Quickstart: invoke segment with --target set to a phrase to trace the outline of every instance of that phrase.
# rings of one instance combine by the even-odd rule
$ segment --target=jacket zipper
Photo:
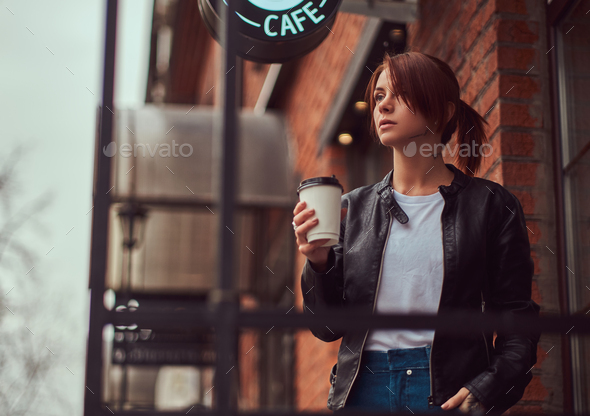
[[[433,338],[433,339],[431,343],[431,350],[429,360],[429,367],[430,387],[430,396],[428,396],[428,405],[429,409],[434,407],[433,394],[432,380],[431,369],[432,345],[433,347],[434,339],[434,333]]]
[[[484,341],[484,344],[486,348],[486,355],[488,363],[488,367],[490,365],[489,352],[485,335],[483,331],[482,332],[481,330]],[[485,311],[485,302],[483,296],[483,292],[480,291],[482,299],[481,308],[482,306],[482,313],[486,312]]]
[[[383,249],[378,279],[376,292],[374,297],[372,313],[374,313],[380,283],[382,271],[383,261],[388,239],[390,234],[391,229],[392,215],[389,211],[388,213],[389,217],[388,226],[388,232],[386,240]],[[344,399],[343,404],[345,404],[351,390],[353,384],[356,378],[360,368],[362,353],[368,334],[369,330],[367,330],[365,334],[363,342],[360,350],[360,354],[356,371],[352,381],[349,386],[347,393]]]

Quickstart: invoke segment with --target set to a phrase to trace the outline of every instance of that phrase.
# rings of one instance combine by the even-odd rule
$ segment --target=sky
[[[27,414],[61,414],[82,415],[83,406],[86,341],[88,326],[88,289],[93,172],[96,111],[101,99],[104,31],[106,0],[58,0],[50,2],[37,0],[0,0],[0,168],[16,161],[10,184],[0,189],[0,226],[33,208],[40,198],[47,198],[29,219],[15,231],[0,261],[0,331],[14,331],[14,343],[25,342],[34,357],[47,365],[47,371]],[[141,106],[145,97],[153,0],[119,0],[119,12],[115,96],[115,108]],[[17,391],[19,368],[15,363],[8,374],[3,367],[0,376],[0,391],[10,383]],[[18,242],[35,255],[29,259],[14,251]],[[19,145],[22,152],[17,160],[13,152]],[[13,410],[15,414],[22,404],[22,399]]]

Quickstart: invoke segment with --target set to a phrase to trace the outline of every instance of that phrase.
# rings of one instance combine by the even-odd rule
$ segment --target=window
[[[561,159],[560,164],[563,180],[563,195],[566,279],[568,296],[569,314],[585,314],[590,307],[590,211],[588,207],[590,200],[590,120],[588,116],[590,112],[590,0],[577,1],[563,2],[557,6],[564,12],[557,18],[548,13],[548,20],[555,19],[551,27],[555,42],[554,46],[557,87],[557,106],[559,125],[557,131],[561,146]],[[590,338],[574,334],[571,339],[572,373],[574,404],[574,412],[589,412],[590,402],[587,393],[590,389]]]

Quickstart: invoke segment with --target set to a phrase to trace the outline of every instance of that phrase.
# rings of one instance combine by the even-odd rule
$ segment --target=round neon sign
[[[260,9],[271,11],[277,11],[288,10],[293,8],[301,3],[306,0],[247,0],[252,4]]]
[[[245,59],[265,63],[281,63],[304,55],[317,47],[330,32],[329,28],[333,25],[341,0],[239,0],[235,2],[238,19],[238,55]],[[214,38],[219,41],[218,30],[220,23],[217,0],[199,0],[199,8],[208,29]],[[227,0],[223,0],[223,7],[227,7]]]

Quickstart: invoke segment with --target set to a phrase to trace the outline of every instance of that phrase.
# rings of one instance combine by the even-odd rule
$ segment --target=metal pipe
[[[536,317],[494,313],[490,311],[482,314],[476,310],[469,311],[463,310],[436,315],[420,314],[368,314],[361,308],[351,308],[347,310],[316,311],[312,314],[291,312],[286,309],[273,308],[269,311],[243,311],[237,314],[235,321],[236,327],[263,328],[267,330],[273,326],[281,328],[304,328],[329,326],[332,330],[346,330],[386,328],[393,329],[436,329],[440,332],[458,335],[478,334],[481,330],[490,332],[494,330],[521,333],[528,333],[533,327],[544,333],[590,334],[590,321],[584,315],[552,316]],[[124,311],[120,312],[109,311],[106,322],[119,326],[136,324],[140,326],[152,326],[170,328],[192,328],[209,327],[215,324],[217,317],[216,313],[204,307],[198,307],[180,312],[173,312],[163,309],[143,311],[141,307],[134,312]],[[173,300],[168,303],[174,305]]]
[[[106,317],[106,312],[103,303],[106,269],[110,197],[108,193],[111,181],[111,158],[105,156],[101,150],[112,142],[114,81],[116,36],[117,12],[118,0],[107,0],[104,52],[104,59],[102,104],[100,112],[100,131],[98,141],[95,148],[95,185],[93,199],[89,286],[90,292],[90,313],[89,332],[87,344],[85,392],[84,403],[84,416],[94,416],[101,408],[102,394],[102,327]]]
[[[215,412],[210,410],[198,409],[189,410],[179,411],[133,411],[117,412],[115,416],[182,416],[194,414],[201,416],[216,416]],[[252,416],[274,416],[278,415],[285,416],[324,416],[328,413],[326,411],[318,412],[298,412],[294,410],[282,411],[278,411],[275,409],[261,409],[257,411],[240,412],[235,415]],[[407,411],[392,412],[372,412],[370,416],[382,416],[409,415]],[[350,409],[342,414],[350,416],[367,416],[367,411],[363,409]],[[547,413],[539,412],[540,413],[518,411],[514,409],[510,409],[510,416],[520,416],[518,415],[528,416],[536,414],[544,415]],[[563,416],[590,416],[582,413],[576,414],[569,412],[560,412],[559,414]],[[425,416],[432,415],[432,412],[420,412],[416,410],[412,412],[413,416]],[[105,409],[98,415],[105,416],[111,416],[114,414]]]
[[[221,415],[230,415],[237,402],[232,381],[237,371],[231,372],[235,365],[237,350],[237,327],[238,297],[233,284],[233,262],[234,231],[235,191],[238,144],[236,137],[236,81],[237,77],[236,62],[236,41],[235,30],[237,23],[234,1],[227,0],[227,7],[224,6],[224,0],[217,0],[221,18],[220,42],[224,51],[223,70],[225,75],[222,85],[222,113],[221,122],[217,130],[222,136],[220,152],[221,162],[219,167],[220,187],[220,203],[218,251],[218,276],[216,289],[212,291],[210,301],[214,304],[216,311],[216,368],[214,380],[215,392],[215,410]]]

